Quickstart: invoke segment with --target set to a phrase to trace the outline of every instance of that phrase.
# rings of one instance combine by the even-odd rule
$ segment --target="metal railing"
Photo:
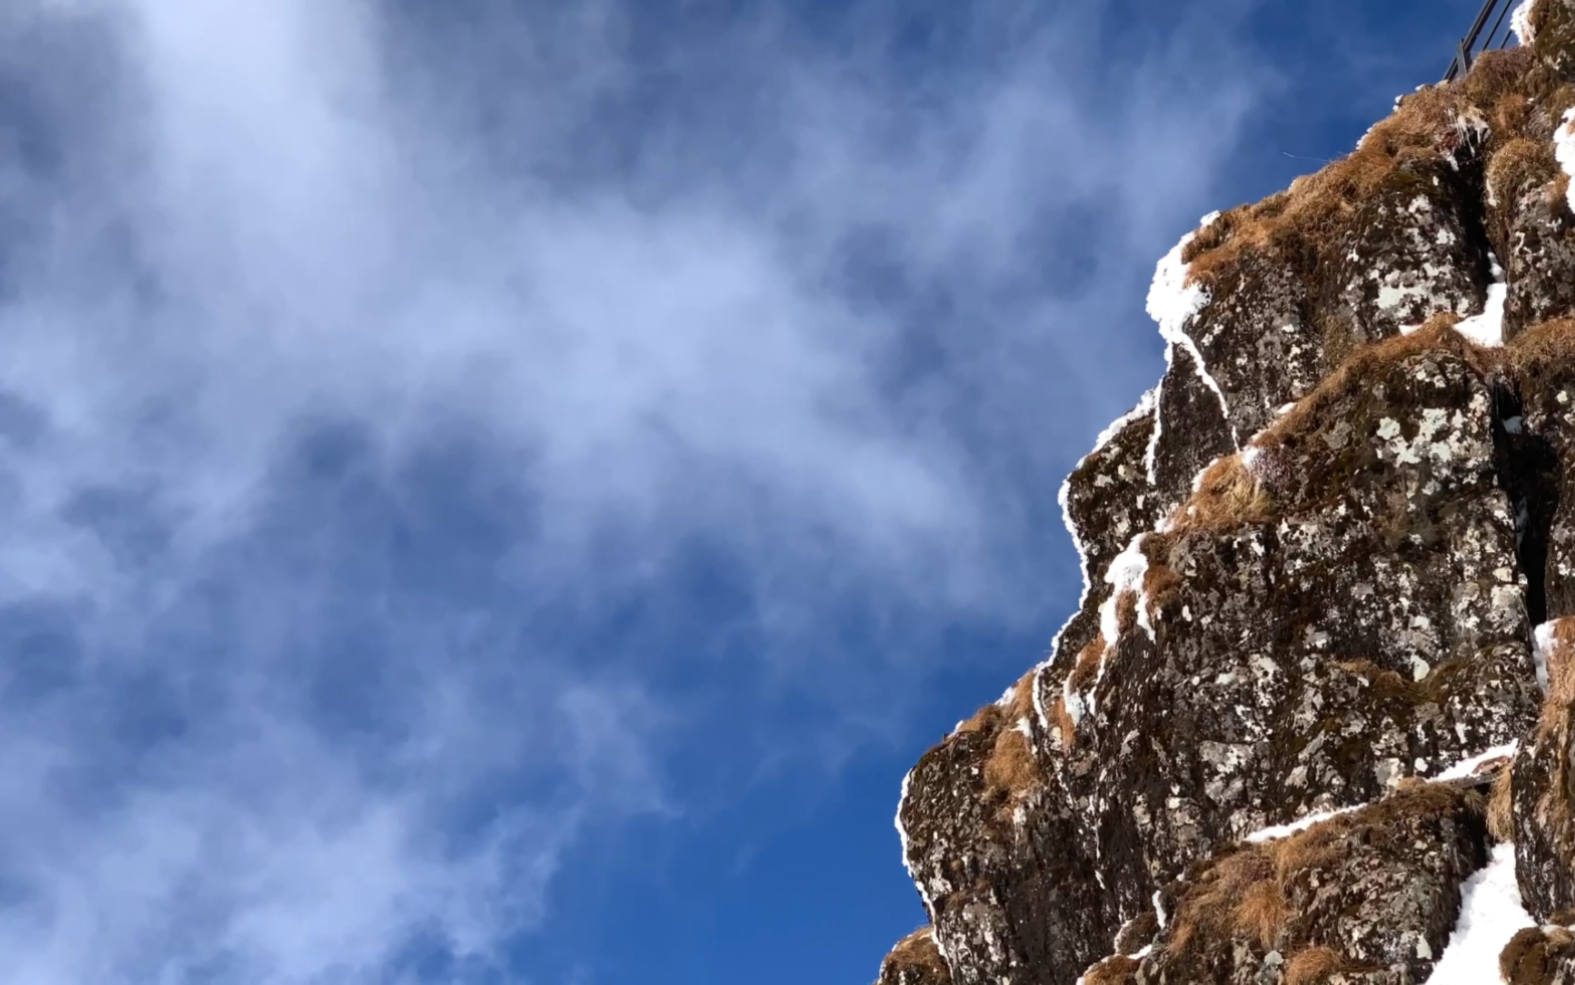
[[[1507,47],[1514,38],[1508,22],[1510,13],[1518,4],[1520,0],[1487,0],[1467,36],[1458,42],[1454,57],[1444,78],[1448,82],[1462,76],[1469,70],[1474,59],[1482,53],[1495,48]],[[1484,29],[1496,13],[1492,28],[1483,34]]]

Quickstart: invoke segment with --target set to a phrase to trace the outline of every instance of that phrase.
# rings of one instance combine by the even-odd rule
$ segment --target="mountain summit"
[[[1575,210],[1575,0],[1527,0],[1514,15],[1522,46],[1484,54],[1462,79],[1406,94],[1351,154],[1264,201],[1207,217],[1158,266],[1148,305],[1168,346],[1162,381],[1101,436],[1060,491],[1067,522],[1081,553],[1086,590],[1048,658],[924,755],[905,780],[897,821],[905,861],[931,920],[885,959],[879,985],[1227,985],[1575,983]]]

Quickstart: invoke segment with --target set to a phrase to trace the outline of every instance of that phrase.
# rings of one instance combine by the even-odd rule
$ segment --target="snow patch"
[[[1119,634],[1118,601],[1127,593],[1138,594],[1137,621],[1152,640],[1154,636],[1143,591],[1143,582],[1149,566],[1148,560],[1142,549],[1142,543],[1147,534],[1138,534],[1124,551],[1112,560],[1105,575],[1105,581],[1112,586],[1111,595],[1100,608],[1100,626],[1107,648],[1113,647]]]
[[[1555,622],[1546,622],[1537,626],[1534,631],[1534,641],[1533,656],[1537,681],[1544,693],[1549,690],[1549,676],[1548,672],[1549,658],[1557,644],[1555,637]]]
[[[1516,6],[1511,15],[1511,30],[1520,46],[1529,46],[1534,42],[1535,32],[1530,20],[1530,16],[1536,0],[1524,0]]]
[[[1146,533],[1137,535],[1127,547],[1111,561],[1106,571],[1105,580],[1112,587],[1111,594],[1100,607],[1100,632],[1104,643],[1095,677],[1086,695],[1073,688],[1070,672],[1063,683],[1063,699],[1066,710],[1075,725],[1080,724],[1084,714],[1097,711],[1093,694],[1105,671],[1106,658],[1115,645],[1120,633],[1118,606],[1124,595],[1136,593],[1136,619],[1152,641],[1155,635],[1148,611],[1148,601],[1142,589],[1149,562],[1141,548]]]
[[[1502,320],[1507,293],[1504,271],[1496,256],[1490,253],[1491,270],[1494,281],[1487,289],[1487,296],[1483,311],[1478,314],[1464,319],[1455,326],[1455,331],[1480,345],[1489,346],[1503,346]]]
[[[1575,109],[1565,111],[1560,126],[1556,128],[1554,137],[1556,158],[1567,176],[1575,177],[1575,131],[1571,131],[1575,123]],[[1566,196],[1572,209],[1575,209],[1575,181],[1572,181]]]
[[[1477,985],[1500,981],[1498,963],[1499,954],[1517,931],[1537,925],[1523,907],[1516,880],[1514,846],[1507,843],[1493,847],[1489,863],[1462,883],[1461,911],[1450,940],[1428,980],[1429,985]]]

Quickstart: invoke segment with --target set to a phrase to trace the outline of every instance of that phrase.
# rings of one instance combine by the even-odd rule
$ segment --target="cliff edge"
[[[1047,658],[927,753],[905,779],[897,820],[905,862],[931,919],[883,962],[879,985],[1312,985],[1316,983],[1575,983],[1575,210],[1575,0],[1528,0],[1515,14],[1522,47],[1483,55],[1463,79],[1407,94],[1349,155],[1264,201],[1208,217],[1159,263],[1148,305],[1167,344],[1168,369],[1159,384],[1107,430],[1062,487],[1061,504],[1082,557],[1085,593]]]

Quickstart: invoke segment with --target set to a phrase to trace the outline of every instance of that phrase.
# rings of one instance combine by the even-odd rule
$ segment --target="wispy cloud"
[[[9,770],[0,785],[0,940],[17,983],[380,980],[427,946],[488,964],[501,941],[539,920],[560,855],[590,820],[683,809],[661,777],[679,700],[686,729],[704,728],[715,696],[671,683],[675,668],[742,659],[760,721],[782,689],[808,694],[829,718],[879,730],[893,722],[859,707],[878,682],[892,709],[937,653],[924,634],[959,621],[1032,619],[1052,582],[1053,489],[1080,444],[1155,374],[1154,347],[1136,304],[1154,256],[1197,212],[1266,76],[1249,58],[1226,60],[1228,4],[1142,38],[1094,11],[1047,15],[1013,3],[937,9],[950,41],[915,37],[913,10],[872,3],[826,27],[769,8],[725,18],[697,3],[664,11],[615,3],[442,5],[442,12],[340,0],[23,0],[0,20],[0,339],[1,629],[8,643],[0,707]],[[628,600],[661,585],[697,547],[721,557],[748,622],[739,647],[704,625],[699,638],[597,650]],[[875,648],[838,645],[839,620],[878,625]]]

